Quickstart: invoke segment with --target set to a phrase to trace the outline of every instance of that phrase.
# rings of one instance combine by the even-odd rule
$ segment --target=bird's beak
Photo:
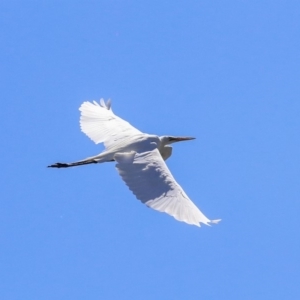
[[[170,141],[172,142],[176,142],[183,141],[192,140],[196,138],[192,137],[170,137]]]

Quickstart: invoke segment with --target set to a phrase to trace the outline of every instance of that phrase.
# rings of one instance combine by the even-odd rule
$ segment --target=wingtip
[[[211,220],[210,223],[214,224],[218,224],[222,219],[218,219],[214,220]]]
[[[106,105],[107,109],[110,110],[111,110],[111,99],[108,99]]]
[[[108,99],[106,103],[103,97],[102,99],[101,97],[100,102],[100,106],[108,110],[111,110],[111,99]],[[98,102],[97,104],[99,105]]]

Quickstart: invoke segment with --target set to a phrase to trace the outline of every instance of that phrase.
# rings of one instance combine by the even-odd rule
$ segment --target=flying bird
[[[133,193],[141,202],[158,211],[167,213],[175,218],[176,220],[200,227],[200,223],[208,225],[217,223],[221,220],[211,220],[206,217],[189,198],[181,187],[175,180],[165,162],[172,155],[172,148],[171,144],[182,141],[191,140],[195,138],[189,137],[161,136],[145,134],[114,114],[111,108],[111,100],[105,102],[102,98],[99,103],[95,101],[91,102],[84,102],[79,109],[81,113],[80,120],[80,126],[82,131],[93,141],[97,144],[104,143],[105,150],[99,154],[73,163],[57,163],[47,166],[53,168],[64,168],[83,165],[116,161],[116,169],[126,184]]]

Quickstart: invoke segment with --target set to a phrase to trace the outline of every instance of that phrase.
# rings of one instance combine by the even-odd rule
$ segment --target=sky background
[[[232,299],[300,299],[300,161],[299,157],[300,147],[300,1],[142,1],[116,0],[112,1],[0,1],[0,57],[1,119],[0,260],[0,298],[12,300],[95,299]],[[168,165],[174,176],[197,206],[211,219],[223,218],[217,226],[199,228],[182,223],[165,214],[149,209],[136,200],[119,177],[113,163],[66,169],[47,169],[47,165],[60,161],[69,162],[99,153],[104,147],[95,144],[80,131],[78,107],[86,100],[111,99],[114,112],[144,132],[162,135],[182,135],[195,136],[197,140],[175,145]]]

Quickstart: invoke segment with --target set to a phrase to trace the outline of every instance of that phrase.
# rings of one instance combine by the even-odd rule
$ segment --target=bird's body
[[[172,153],[172,147],[169,145],[175,142],[194,139],[189,137],[158,136],[142,133],[127,122],[118,117],[112,112],[109,100],[106,104],[102,98],[99,105],[95,100],[94,103],[84,102],[80,108],[81,114],[80,123],[82,131],[86,134],[96,143],[104,143],[105,150],[99,154],[73,163],[58,163],[48,166],[51,167],[62,168],[97,163],[116,161],[116,167],[120,175],[126,184],[139,200],[148,206],[159,211],[168,213],[178,220],[183,221],[189,224],[200,226],[200,222],[206,224],[219,222],[219,220],[209,220],[194,204],[188,197],[180,186],[175,180],[164,161],[170,157]]]

